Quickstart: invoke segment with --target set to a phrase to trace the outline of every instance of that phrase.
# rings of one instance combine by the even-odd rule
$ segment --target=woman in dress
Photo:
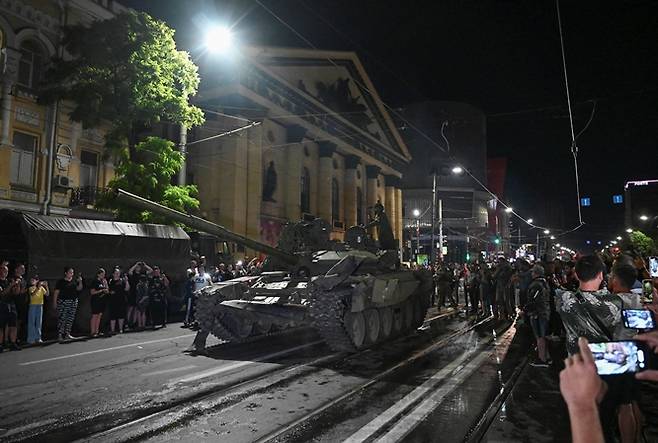
[[[116,334],[116,328],[118,322],[118,332],[123,333],[124,320],[127,307],[127,296],[130,290],[130,285],[127,276],[121,276],[121,271],[119,267],[117,267],[113,270],[112,279],[108,282],[109,292],[110,322],[110,328],[111,334]]]
[[[92,283],[90,290],[91,298],[91,308],[92,314],[90,324],[90,335],[93,337],[98,337],[102,315],[105,310],[109,293],[108,284],[105,275],[105,271],[103,268],[99,268],[96,274],[96,278]]]

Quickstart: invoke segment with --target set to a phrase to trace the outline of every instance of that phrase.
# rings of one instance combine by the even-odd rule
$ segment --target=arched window
[[[332,193],[331,197],[332,217],[332,221],[340,221],[340,204],[339,187],[337,179],[332,179]]]
[[[357,210],[356,219],[357,225],[360,225],[364,223],[363,210],[363,198],[362,191],[360,187],[356,187],[356,212]]]
[[[42,48],[38,43],[31,40],[28,40],[20,45],[21,58],[19,63],[17,83],[22,86],[29,88],[37,88],[43,72],[44,56],[44,52]]]
[[[300,189],[300,200],[301,212],[306,213],[310,213],[310,174],[308,169],[305,166],[302,171]]]

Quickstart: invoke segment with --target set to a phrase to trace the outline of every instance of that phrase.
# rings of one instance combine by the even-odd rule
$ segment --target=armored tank
[[[268,255],[263,266],[264,271],[257,279],[249,278],[221,283],[202,290],[197,299],[197,314],[202,330],[225,340],[240,342],[277,331],[304,326],[315,328],[333,350],[351,352],[410,333],[422,324],[429,306],[433,289],[431,274],[425,270],[413,271],[400,268],[388,220],[380,203],[375,208],[376,218],[369,224],[377,228],[380,241],[375,243],[368,235],[366,227],[360,226],[351,227],[346,231],[345,242],[332,241],[329,237],[330,227],[320,219],[286,224],[276,248],[239,235],[206,220],[168,208],[119,189],[118,199],[135,207],[151,211],[222,239],[235,242]]]

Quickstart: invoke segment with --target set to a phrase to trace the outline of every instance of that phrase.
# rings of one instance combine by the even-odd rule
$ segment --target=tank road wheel
[[[393,310],[389,307],[378,308],[380,321],[380,327],[381,325],[379,336],[381,341],[388,339],[391,335],[393,327]]]
[[[407,332],[413,330],[414,314],[414,304],[412,300],[407,300],[403,303],[402,307],[404,331]]]
[[[398,335],[402,332],[404,325],[404,321],[403,319],[404,315],[403,310],[404,302],[396,305],[391,308],[392,312],[392,332],[394,335]]]
[[[366,342],[372,344],[378,341],[381,325],[378,309],[369,309],[364,312],[365,321],[366,325]]]
[[[348,312],[345,316],[345,326],[355,348],[360,350],[364,345],[366,338],[366,322],[364,316],[362,312],[355,312],[357,313]]]

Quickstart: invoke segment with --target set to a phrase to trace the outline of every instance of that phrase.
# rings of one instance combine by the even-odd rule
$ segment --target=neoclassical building
[[[401,170],[410,160],[410,155],[387,110],[355,53],[311,50],[260,47],[243,50],[237,61],[201,65],[201,88],[194,102],[206,111],[206,124],[190,131],[187,164],[188,181],[199,186],[202,215],[246,236],[275,244],[284,222],[318,216],[332,225],[332,238],[341,239],[347,227],[367,222],[368,209],[378,201],[384,204],[397,239],[402,237],[402,192],[400,186]],[[195,144],[193,140],[199,140],[247,125],[251,122],[259,124],[241,132]]]
[[[52,58],[60,53],[58,45],[61,25],[88,24],[93,21],[111,18],[126,8],[111,0],[67,0],[62,2],[37,0],[0,0],[0,36],[1,58],[0,82],[2,87],[0,118],[0,207],[29,212],[38,212],[62,215],[99,216],[96,212],[86,210],[92,207],[97,188],[105,187],[114,174],[113,163],[103,158],[104,135],[102,128],[83,130],[80,124],[69,120],[70,104],[44,106],[37,103],[37,87]]]

